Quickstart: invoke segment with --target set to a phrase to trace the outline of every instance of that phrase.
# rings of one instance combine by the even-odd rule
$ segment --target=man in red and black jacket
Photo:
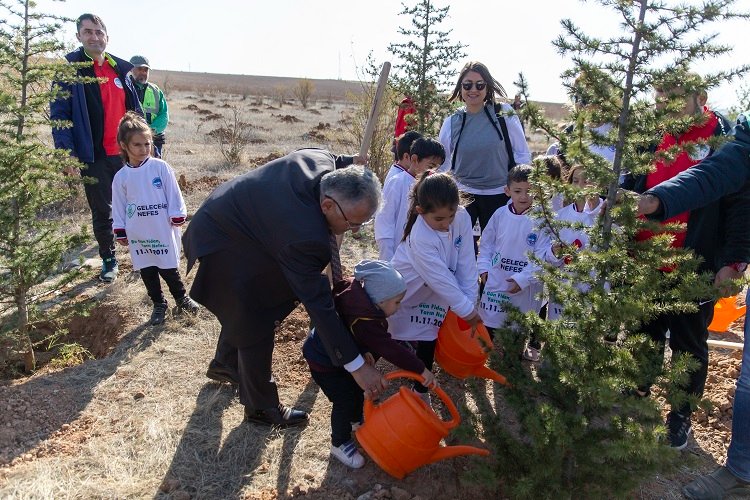
[[[682,133],[664,133],[656,149],[657,155],[653,172],[639,177],[627,179],[624,187],[642,193],[694,166],[713,153],[713,149],[705,142],[713,137],[729,134],[731,126],[725,118],[706,106],[707,94],[702,90],[689,91],[679,87],[668,90],[656,89],[657,108],[663,110],[666,102],[684,102],[684,107],[673,114],[673,118],[694,118],[690,127]],[[673,246],[689,248],[704,259],[698,271],[708,271],[720,277],[724,274],[737,274],[732,266],[739,265],[736,255],[745,255],[740,249],[747,246],[747,235],[750,231],[750,198],[746,195],[728,196],[701,208],[681,213],[663,223],[686,223],[686,230],[674,234]],[[673,354],[690,354],[699,364],[684,387],[687,393],[702,397],[708,370],[708,327],[713,317],[714,300],[704,300],[699,303],[697,312],[665,314],[643,326],[643,331],[663,347],[655,356],[654,363],[662,363],[666,331],[670,332],[669,342]],[[685,447],[691,430],[690,417],[693,408],[686,403],[677,408],[672,408],[667,418],[669,445],[680,450]],[[681,151],[671,160],[660,157],[658,153],[682,146]],[[652,233],[644,232],[636,236],[639,241],[651,237]],[[639,389],[642,395],[649,394],[648,386]]]
[[[116,277],[118,269],[112,225],[112,183],[114,175],[123,165],[116,137],[119,122],[127,110],[143,113],[132,82],[127,76],[133,65],[106,52],[108,37],[106,27],[99,16],[84,13],[76,20],[77,38],[83,46],[65,56],[69,63],[90,63],[76,70],[80,77],[99,78],[99,82],[85,83],[54,82],[65,93],[50,104],[51,120],[73,123],[71,127],[53,127],[52,132],[55,148],[66,149],[86,167],[81,174],[97,182],[84,184],[86,197],[92,213],[93,232],[99,247],[99,254],[103,261],[100,280],[111,283]],[[65,172],[70,175],[78,175],[78,172]]]

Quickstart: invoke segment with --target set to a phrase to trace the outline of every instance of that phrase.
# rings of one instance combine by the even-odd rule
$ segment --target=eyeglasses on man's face
[[[476,90],[480,91],[486,88],[486,84],[487,86],[486,82],[480,80],[475,82],[469,81],[463,82],[462,81],[461,86],[464,90],[468,91],[472,89],[472,86],[475,86]]]
[[[372,222],[372,218],[365,221],[361,223],[354,223],[349,220],[346,215],[343,209],[336,199],[328,195],[324,195],[325,198],[329,199],[334,202],[344,219],[347,224],[348,230],[354,230],[359,229],[364,226]]]

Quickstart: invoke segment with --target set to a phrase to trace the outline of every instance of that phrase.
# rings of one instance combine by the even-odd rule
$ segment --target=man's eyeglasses
[[[471,90],[473,85],[479,91],[483,90],[487,86],[486,82],[480,80],[480,81],[473,82],[469,81],[461,83],[461,87],[465,90],[467,91]]]
[[[324,197],[333,201],[339,210],[348,226],[348,230],[353,230],[358,229],[365,225],[369,224],[373,220],[371,219],[361,223],[352,223],[347,217],[340,204],[332,197],[328,195],[324,195]]]

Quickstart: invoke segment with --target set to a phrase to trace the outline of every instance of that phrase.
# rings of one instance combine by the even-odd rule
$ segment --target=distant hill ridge
[[[235,94],[260,95],[271,97],[277,95],[280,88],[285,88],[287,98],[293,98],[292,90],[303,77],[285,77],[189,72],[153,69],[151,73],[151,80],[168,91],[223,92]],[[314,85],[314,97],[319,100],[344,101],[349,93],[357,94],[362,92],[362,84],[357,81],[353,81],[329,79],[310,79]],[[547,116],[554,121],[562,121],[570,114],[567,105],[559,103],[538,102],[546,111]]]

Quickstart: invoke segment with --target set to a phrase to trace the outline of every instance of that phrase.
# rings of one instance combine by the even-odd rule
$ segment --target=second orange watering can
[[[506,385],[507,381],[505,377],[485,365],[493,346],[489,333],[483,324],[479,323],[473,333],[468,323],[449,310],[439,330],[435,351],[435,359],[445,371],[456,378],[463,379],[471,375],[493,380],[502,384]]]
[[[707,330],[718,332],[725,332],[734,321],[738,319],[746,313],[746,305],[739,307],[736,306],[736,295],[726,298],[721,298],[715,303],[713,319]]]
[[[365,400],[364,409],[364,423],[356,432],[357,439],[368,455],[386,472],[397,479],[401,479],[418,467],[444,459],[469,454],[488,456],[490,451],[470,446],[440,446],[440,441],[454,428],[460,423],[460,417],[454,404],[445,392],[437,386],[434,390],[450,412],[451,419],[447,421],[441,420],[429,405],[411,390],[401,385],[398,392],[376,406],[370,399]],[[423,378],[419,375],[405,371],[395,371],[386,375],[385,379],[410,378],[422,382]]]

